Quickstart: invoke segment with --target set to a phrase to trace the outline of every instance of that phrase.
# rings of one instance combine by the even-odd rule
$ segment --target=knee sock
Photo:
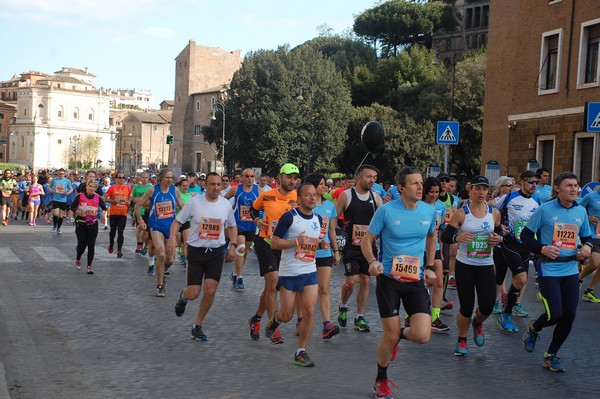
[[[503,308],[503,313],[507,314],[511,314],[512,310],[516,303],[518,299],[520,292],[520,290],[515,287],[515,286],[511,284],[511,286],[507,295],[506,303],[504,309]]]

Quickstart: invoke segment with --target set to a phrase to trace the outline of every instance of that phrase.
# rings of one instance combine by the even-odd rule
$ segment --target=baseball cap
[[[450,179],[450,175],[446,173],[442,172],[437,175],[437,179],[439,180],[444,179]]]
[[[489,180],[484,176],[480,175],[476,175],[478,176],[474,176],[470,181],[472,186],[477,185],[483,185],[490,186]]]
[[[330,184],[329,183],[333,184],[333,180],[330,178],[326,180],[326,184]]]
[[[532,170],[525,170],[520,176],[520,180],[527,180],[534,177],[540,178],[539,174]]]
[[[184,179],[188,177],[184,174],[183,174],[179,176],[179,179]]]
[[[206,175],[205,173],[201,173],[199,177],[201,180],[205,180],[206,179]]]
[[[287,163],[282,166],[280,170],[280,174],[285,174],[289,175],[294,174],[299,174],[299,170],[298,167],[290,163]]]

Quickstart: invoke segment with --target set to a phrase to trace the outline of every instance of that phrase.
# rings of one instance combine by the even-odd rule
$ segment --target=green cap
[[[294,174],[300,174],[299,171],[298,167],[290,163],[287,163],[282,166],[280,170],[280,174],[285,174],[289,175]]]

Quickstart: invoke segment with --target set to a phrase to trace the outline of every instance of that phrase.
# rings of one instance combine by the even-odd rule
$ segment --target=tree
[[[78,153],[83,168],[88,169],[92,167],[95,163],[97,159],[101,144],[101,138],[90,135],[80,137],[82,138],[79,140],[78,149]]]
[[[434,2],[424,3],[401,0],[390,0],[365,11],[356,17],[353,28],[356,34],[380,49],[380,53],[384,57],[394,56],[398,54],[401,47],[418,43],[431,45],[431,36],[433,32],[441,28],[452,30],[456,27],[456,23],[451,14],[451,7],[441,2]]]
[[[414,166],[425,172],[428,165],[433,162],[440,162],[441,156],[441,148],[435,144],[434,128],[432,122],[426,121],[420,123],[415,121],[409,116],[401,114],[389,107],[376,104],[369,107],[358,107],[354,109],[352,120],[348,126],[347,137],[345,148],[338,160],[342,172],[353,173],[364,158],[366,163],[371,164],[379,168],[382,178],[392,179],[402,166]],[[361,135],[362,127],[369,121],[379,121],[385,129],[385,148],[380,154],[371,154],[365,158],[367,151],[361,141]]]
[[[286,47],[281,47],[276,50],[261,50],[249,53],[241,67],[233,76],[226,105],[227,113],[227,158],[244,166],[259,165],[271,172],[276,172],[281,164],[291,161],[306,170],[335,171],[335,160],[341,151],[351,110],[351,98],[348,84],[337,70],[333,62],[309,46],[301,46],[291,51]],[[208,129],[205,139],[219,144],[219,137]]]

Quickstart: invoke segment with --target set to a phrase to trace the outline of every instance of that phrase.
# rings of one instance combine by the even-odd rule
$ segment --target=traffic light
[[[167,135],[166,138],[166,143],[170,145],[173,144],[174,138],[174,136],[172,135]]]

